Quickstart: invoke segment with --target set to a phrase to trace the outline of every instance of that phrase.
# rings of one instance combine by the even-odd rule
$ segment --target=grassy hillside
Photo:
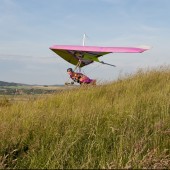
[[[65,168],[80,168],[161,168],[166,168],[170,167],[170,77],[170,68],[166,67],[153,70],[139,71],[134,75],[127,76],[109,84],[93,87],[82,87],[78,89],[74,89],[57,94],[45,96],[42,98],[26,102],[11,103],[5,98],[0,104],[0,168]]]

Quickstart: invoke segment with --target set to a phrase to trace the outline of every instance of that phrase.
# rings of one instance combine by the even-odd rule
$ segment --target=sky
[[[68,77],[66,69],[74,66],[64,60],[49,49],[50,46],[57,45],[82,45],[83,34],[88,35],[84,44],[88,46],[121,47],[138,47],[144,45],[151,46],[151,49],[143,53],[132,54],[126,53],[114,53],[103,56],[99,60],[116,65],[116,67],[112,67],[96,63],[90,65],[82,68],[82,72],[91,78],[95,78],[100,82],[106,82],[113,81],[123,75],[133,74],[139,69],[153,68],[165,65],[170,66],[170,16],[170,0],[0,0],[0,81],[14,82],[19,83],[46,85],[63,84],[67,81]]]

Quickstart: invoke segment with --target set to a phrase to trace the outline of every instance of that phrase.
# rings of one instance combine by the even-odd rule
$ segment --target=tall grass
[[[170,168],[170,71],[169,67],[161,67],[163,68],[148,70],[139,70],[136,74],[127,76],[109,84],[92,87],[88,86],[65,91],[55,95],[45,96],[42,98],[25,102],[20,102],[8,105],[0,105],[0,168],[42,168],[46,169],[61,168],[68,169],[66,168],[77,169],[102,168],[106,169],[113,168]]]

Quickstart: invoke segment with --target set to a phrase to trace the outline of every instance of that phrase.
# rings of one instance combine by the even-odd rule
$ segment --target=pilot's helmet
[[[67,72],[73,72],[73,69],[71,68],[69,68],[68,67]]]

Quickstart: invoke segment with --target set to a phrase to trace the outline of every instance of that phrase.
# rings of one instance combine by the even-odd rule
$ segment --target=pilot
[[[75,82],[79,83],[80,85],[85,84],[91,84],[96,85],[96,80],[92,79],[91,79],[85,75],[81,73],[75,72],[74,72],[72,68],[68,68],[67,71],[68,75],[69,74],[71,79]]]

